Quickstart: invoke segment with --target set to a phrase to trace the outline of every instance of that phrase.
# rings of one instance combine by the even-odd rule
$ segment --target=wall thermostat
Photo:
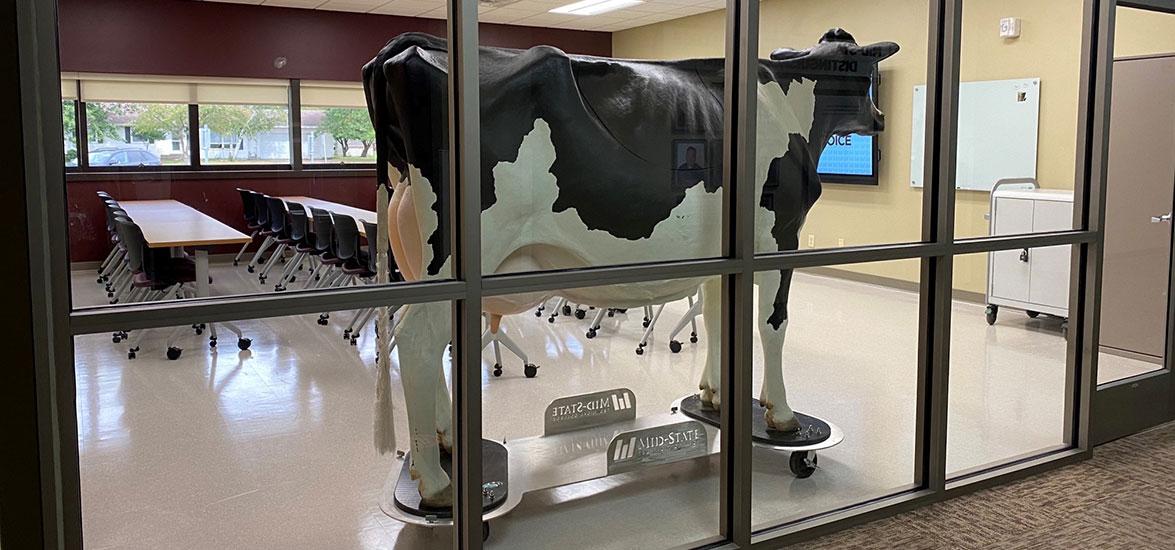
[[[1007,39],[1012,39],[1020,37],[1021,31],[1021,19],[1016,17],[1011,17],[1009,18],[1003,18],[1000,20],[999,31],[1001,37]]]

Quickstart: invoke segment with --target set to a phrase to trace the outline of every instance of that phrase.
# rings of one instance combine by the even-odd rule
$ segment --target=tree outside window
[[[302,116],[303,163],[367,163],[374,162],[375,133],[367,109],[357,108],[333,107],[321,109],[303,109]]]
[[[288,123],[287,110],[281,107],[258,105],[201,105],[199,114],[201,123],[208,132],[207,140],[202,138],[201,159],[209,163],[260,162],[286,162],[289,157],[288,135],[279,129]]]

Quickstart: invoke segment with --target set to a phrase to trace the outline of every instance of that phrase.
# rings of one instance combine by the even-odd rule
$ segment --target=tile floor
[[[386,477],[401,467],[396,457],[378,455],[371,446],[375,348],[369,329],[352,348],[339,337],[347,312],[337,312],[328,327],[318,326],[313,315],[240,322],[253,344],[250,350],[239,353],[226,338],[219,352],[209,352],[203,338],[185,334],[184,355],[174,362],[162,358],[166,329],[146,332],[138,359],[127,361],[125,346],[112,344],[107,334],[77,337],[75,357],[85,543],[88,548],[435,548],[449,543],[449,531],[404,525],[380,512],[379,500]],[[786,455],[759,449],[754,456],[753,524],[764,527],[900,491],[913,482],[917,339],[917,295],[894,289],[802,273],[795,275],[785,360],[789,397],[794,408],[835,422],[846,432],[845,442],[820,454],[820,470],[809,479],[797,480],[787,472]],[[985,325],[982,306],[962,302],[954,304],[948,466],[955,473],[1062,444],[1065,342],[1056,319],[1033,319],[1005,310],[995,327]],[[704,344],[688,345],[677,355],[667,350],[668,330],[686,309],[685,301],[669,305],[645,355],[633,353],[642,330],[638,312],[606,319],[598,337],[585,339],[586,322],[562,316],[552,324],[528,314],[505,319],[504,325],[541,367],[538,378],[524,379],[518,361],[507,355],[504,376],[490,377],[488,351],[483,388],[486,438],[513,439],[540,435],[543,407],[557,397],[624,386],[636,392],[639,415],[664,412],[675,399],[693,392],[704,362]],[[702,541],[718,533],[718,460],[703,459],[526,494],[518,509],[493,522],[490,548],[660,548]],[[220,293],[248,292],[260,288],[243,269],[217,264],[212,269]],[[105,303],[88,269],[74,273],[76,306]],[[1145,364],[1103,355],[1103,375],[1120,376],[1152,368]],[[397,431],[405,445],[406,424],[398,377],[394,371]]]

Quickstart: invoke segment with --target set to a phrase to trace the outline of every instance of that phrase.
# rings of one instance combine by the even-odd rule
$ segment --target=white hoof
[[[770,405],[765,412],[765,421],[769,429],[782,432],[791,432],[800,430],[801,426],[797,418],[793,412],[788,411],[786,417],[778,419],[776,418],[772,407]]]

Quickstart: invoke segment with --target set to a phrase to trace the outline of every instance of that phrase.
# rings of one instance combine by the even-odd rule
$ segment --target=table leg
[[[207,250],[198,248],[195,252],[196,286],[197,297],[206,297],[210,296],[209,279],[209,260]]]

